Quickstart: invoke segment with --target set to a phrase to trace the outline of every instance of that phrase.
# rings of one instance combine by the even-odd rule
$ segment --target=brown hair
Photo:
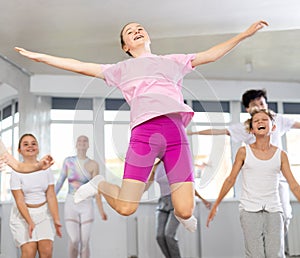
[[[21,143],[23,139],[24,138],[28,136],[29,136],[35,139],[36,143],[37,141],[36,137],[32,134],[31,133],[27,133],[25,134],[24,134],[20,137],[18,145],[18,148],[20,151],[21,147]]]
[[[129,24],[133,23],[135,22],[130,22],[126,24],[125,24],[122,29],[120,33],[120,39],[122,50],[125,44],[123,36],[123,33],[125,29]],[[131,53],[129,51],[125,52],[131,57],[133,57]]]
[[[267,115],[270,119],[272,123],[273,124],[274,124],[276,115],[273,111],[269,109],[265,109],[253,108],[250,112],[251,118],[250,118],[244,122],[245,127],[247,132],[250,133],[253,127],[252,126],[253,119],[254,115],[258,114],[259,113],[263,113]]]

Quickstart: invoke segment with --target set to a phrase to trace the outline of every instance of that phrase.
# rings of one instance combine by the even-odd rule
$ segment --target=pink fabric
[[[104,75],[107,85],[118,87],[122,92],[124,97],[131,108],[131,120],[130,127],[132,128],[150,119],[161,115],[173,113],[180,113],[183,124],[186,127],[191,120],[194,114],[193,110],[189,106],[184,103],[182,93],[182,81],[184,76],[194,70],[190,62],[195,58],[195,54],[183,55],[185,54],[177,54],[161,56],[149,54],[139,57],[126,60],[115,64],[101,65],[102,71]]]
[[[154,118],[144,123],[139,125],[132,130],[129,146],[126,156],[125,169],[123,179],[133,179],[145,182],[147,181],[156,157],[159,157],[163,161],[167,176],[170,184],[182,182],[189,182],[194,181],[193,174],[193,166],[189,143],[181,119],[180,115],[172,115],[168,116],[162,116]]]

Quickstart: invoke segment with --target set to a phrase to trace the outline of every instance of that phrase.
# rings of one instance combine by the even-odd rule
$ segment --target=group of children
[[[22,48],[15,48],[20,54],[32,60],[50,65],[62,69],[102,79],[110,86],[114,86],[120,89],[131,108],[131,133],[129,145],[126,156],[123,180],[121,186],[111,184],[105,180],[103,176],[98,175],[82,186],[74,193],[74,202],[78,203],[98,194],[102,194],[110,206],[120,214],[127,216],[133,214],[137,209],[151,171],[156,158],[162,159],[169,183],[172,203],[174,210],[174,216],[188,230],[195,231],[197,227],[197,220],[193,215],[195,194],[192,157],[185,129],[193,117],[193,110],[184,103],[181,91],[184,76],[194,70],[197,66],[216,61],[224,56],[242,41],[251,36],[268,24],[264,21],[257,21],[246,30],[232,38],[205,51],[192,54],[155,55],[151,53],[150,44],[150,38],[143,26],[134,22],[125,25],[120,33],[122,49],[133,58],[114,64],[97,64],[82,62],[74,59],[57,57],[45,54],[28,51]],[[208,218],[207,226],[214,217],[218,206],[225,195],[233,185],[239,172],[243,170],[243,193],[241,201],[241,218],[245,237],[246,257],[284,257],[282,240],[283,232],[282,202],[279,197],[279,183],[282,172],[296,197],[300,200],[299,186],[291,173],[286,153],[271,143],[271,132],[276,132],[273,113],[266,109],[253,109],[250,105],[258,106],[256,97],[253,102],[249,102],[249,111],[252,117],[248,122],[249,132],[252,137],[252,141],[238,151],[230,176],[226,179],[219,196],[212,209]],[[4,161],[16,170],[31,172],[51,165],[51,157],[47,156],[40,161],[30,164],[24,161],[20,164],[5,156]],[[270,237],[269,231],[265,232],[266,221],[278,229],[272,232]],[[228,132],[232,137],[234,133],[229,129]],[[265,237],[256,237],[261,234]]]

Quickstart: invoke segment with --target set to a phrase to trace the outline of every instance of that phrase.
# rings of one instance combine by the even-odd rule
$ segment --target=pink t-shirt
[[[131,109],[130,125],[131,129],[136,126],[155,117],[172,113],[177,113],[181,114],[184,126],[188,125],[194,114],[193,110],[187,105],[184,102],[182,94],[182,82],[184,76],[194,70],[190,62],[195,58],[195,54],[176,54],[160,56],[151,54],[147,54],[136,58],[134,58],[114,64],[101,65],[102,71],[108,86],[115,86],[119,88]]]

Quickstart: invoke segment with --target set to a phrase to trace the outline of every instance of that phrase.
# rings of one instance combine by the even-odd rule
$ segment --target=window
[[[51,120],[51,153],[56,163],[51,167],[54,173],[55,181],[58,179],[65,157],[76,155],[75,145],[78,136],[85,135],[89,138],[90,146],[87,155],[92,159],[94,155],[94,151],[93,124],[93,104],[92,99],[86,98],[79,99],[75,98],[52,98],[52,108],[50,112]],[[58,195],[58,199],[64,199],[68,191],[67,180],[66,180],[64,185]]]
[[[291,128],[286,134],[286,146],[289,159],[291,167],[291,169],[295,178],[299,183],[300,181],[300,166],[299,147],[300,131],[299,129],[295,129]],[[286,117],[293,119],[298,122],[300,121],[300,104],[298,103],[283,103],[283,109]],[[292,198],[295,199],[295,198],[292,194]]]
[[[19,132],[18,121],[19,123],[18,103],[16,100],[12,100],[3,105],[0,109],[0,132],[1,138],[8,151],[13,154],[17,159],[18,157],[17,147],[18,141]],[[13,199],[10,192],[10,179],[11,169],[7,168],[1,172],[1,201],[9,201]]]
[[[123,176],[124,165],[124,161],[129,142],[130,132],[129,124],[130,122],[130,113],[128,104],[122,99],[105,99],[105,105],[104,118],[105,150],[106,174],[107,180],[113,183],[119,184]]]
[[[230,138],[225,135],[193,135],[191,138],[192,153],[193,153],[195,168],[194,166],[195,176],[195,186],[199,193],[205,198],[216,198],[225,179],[228,175],[230,173],[232,164],[231,155]],[[195,115],[192,122],[191,131],[199,131],[213,128],[216,129],[224,129],[231,121],[231,117],[229,111],[229,102],[217,102],[193,101],[193,108],[195,112]],[[233,197],[233,189],[228,193],[227,197]]]

